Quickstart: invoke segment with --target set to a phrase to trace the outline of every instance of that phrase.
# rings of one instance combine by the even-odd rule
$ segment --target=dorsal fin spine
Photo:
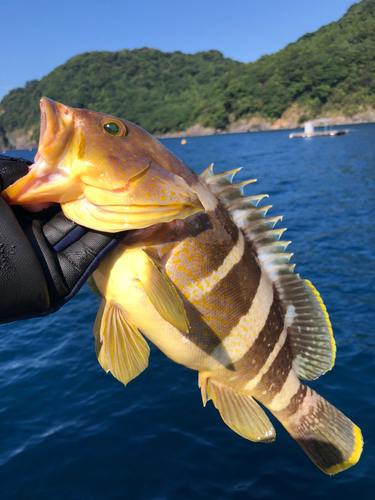
[[[258,254],[258,257],[261,263],[262,263],[262,267],[267,271],[268,270],[272,270],[277,266],[287,265],[293,255],[292,253],[288,254],[284,253],[278,253],[280,254],[269,255],[264,257]]]
[[[207,178],[212,177],[214,175],[213,172],[213,168],[214,164],[213,163],[203,171],[200,175],[201,178],[205,180],[207,180]]]
[[[277,279],[280,275],[292,275],[294,272],[295,264],[285,264],[283,265],[277,265],[272,267],[267,268],[268,275],[271,280],[271,281],[275,283]],[[277,289],[277,285],[275,285],[276,287]]]
[[[271,228],[272,230],[278,221],[282,220],[282,216],[275,216],[277,217],[268,218],[252,221],[248,224],[242,228],[249,240],[250,241],[254,241],[255,235],[260,235]]]
[[[268,199],[268,195],[262,195],[252,196],[244,197],[246,196],[241,197],[241,196],[232,200],[228,200],[226,205],[228,210],[232,211],[233,210],[246,210],[250,208],[256,208],[259,202],[263,199],[267,197]]]
[[[292,241],[275,241],[270,243],[264,244],[258,244],[258,252],[265,253],[273,254],[276,253],[280,253],[280,250],[285,251],[285,250],[291,242]]]
[[[224,172],[217,174],[213,174],[212,176],[208,176],[206,179],[207,184],[211,187],[212,186],[213,186],[215,190],[215,194],[217,193],[217,189],[218,187],[222,188],[224,186],[231,184],[233,179],[234,175],[242,169],[242,167],[241,167],[234,169]]]
[[[263,245],[274,242],[278,242],[285,231],[287,229],[283,228],[282,229],[272,230],[266,231],[255,236],[253,239],[255,245]]]
[[[265,206],[244,210],[239,211],[235,210],[232,214],[234,221],[238,224],[241,229],[247,227],[248,222],[256,221],[264,219],[267,213],[272,207],[272,205]]]
[[[256,182],[256,180],[246,180],[248,181],[244,181],[237,183],[232,183],[221,190],[217,192],[217,196],[228,198],[228,194],[230,199],[233,199],[232,193],[237,193],[237,198],[240,197],[244,197],[243,191],[245,186],[246,186],[252,183]]]

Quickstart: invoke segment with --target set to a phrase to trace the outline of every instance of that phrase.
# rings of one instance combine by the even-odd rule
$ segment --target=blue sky
[[[73,56],[88,51],[132,49],[146,46],[170,52],[178,50],[187,53],[217,49],[227,57],[245,62],[254,61],[264,54],[274,53],[303,35],[340,18],[354,1],[348,0],[130,0],[0,0],[0,99],[12,89],[24,85],[26,81],[41,78]]]

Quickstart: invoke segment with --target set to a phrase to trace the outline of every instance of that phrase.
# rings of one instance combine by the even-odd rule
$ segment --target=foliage
[[[26,83],[25,87],[12,90],[0,103],[0,130],[33,129],[36,137],[39,120],[38,102],[42,94],[70,106],[100,111],[125,118],[138,124],[152,133],[184,130],[197,123],[214,128],[225,128],[231,121],[258,115],[274,121],[293,103],[297,102],[304,110],[305,116],[314,117],[320,112],[333,110],[353,114],[361,107],[375,107],[375,0],[364,0],[352,5],[341,19],[304,36],[275,54],[264,56],[253,63],[243,64],[224,57],[217,51],[202,52],[192,55],[179,52],[166,53],[146,48],[113,52],[92,52],[75,56],[43,78]]]

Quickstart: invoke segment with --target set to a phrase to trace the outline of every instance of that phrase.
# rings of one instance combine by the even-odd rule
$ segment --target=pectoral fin
[[[185,333],[189,333],[189,323],[183,303],[172,281],[163,273],[160,265],[150,256],[143,251],[145,258],[142,275],[139,278],[150,301],[161,316],[178,330]]]
[[[271,423],[265,413],[252,397],[235,391],[225,386],[220,386],[214,383],[209,378],[207,386],[207,390],[208,396],[212,399],[215,406],[219,411],[225,423],[235,432],[246,439],[256,442],[271,442],[275,440],[275,431]]]
[[[114,301],[106,301],[103,299],[97,315],[94,327],[95,345],[96,353],[100,364],[106,372],[110,371],[112,375],[125,385],[147,368],[150,349],[144,338],[133,323],[129,321],[123,312]]]

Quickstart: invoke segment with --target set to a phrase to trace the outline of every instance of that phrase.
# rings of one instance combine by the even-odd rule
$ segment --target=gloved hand
[[[0,324],[50,314],[56,311],[74,296],[103,259],[124,237],[124,233],[113,234],[95,231],[80,226],[66,218],[58,205],[38,213],[30,213],[20,207],[9,207],[0,197]],[[0,190],[4,189],[28,172],[28,167],[31,163],[22,159],[11,158],[0,155]]]

